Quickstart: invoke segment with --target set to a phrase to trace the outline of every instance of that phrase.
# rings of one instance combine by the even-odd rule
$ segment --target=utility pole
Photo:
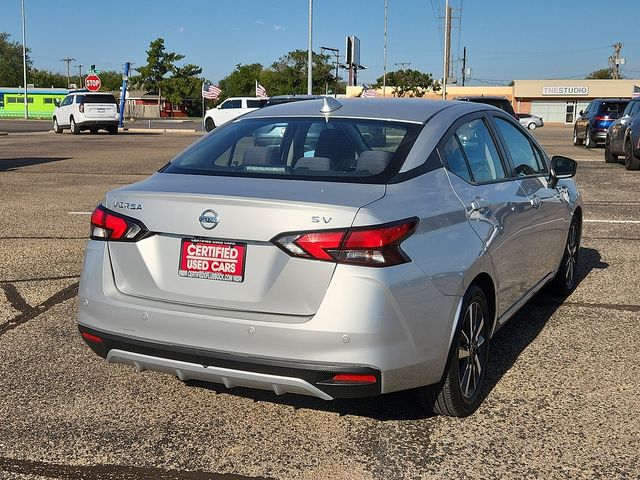
[[[463,47],[463,53],[462,72],[462,86],[465,86],[466,74],[466,47],[467,46]]]
[[[614,50],[614,54],[609,57],[609,62],[611,66],[612,78],[616,80],[620,78],[620,65],[625,65],[625,59],[620,57],[621,49],[622,51],[623,43],[618,42],[613,45]]]
[[[449,0],[446,0],[445,11],[445,31],[444,48],[443,71],[442,97],[445,101],[447,97],[446,88],[449,75],[450,55],[451,22],[451,8],[449,5]]]
[[[388,8],[388,2],[389,1],[385,0],[384,5],[384,35],[383,58],[383,97],[386,96],[386,86],[387,64],[387,30]]]
[[[78,85],[82,88],[84,87],[82,77],[82,65],[77,65],[78,71],[79,71],[78,75],[79,81]]]
[[[72,61],[76,61],[76,59],[74,58],[67,57],[60,60],[62,62],[66,62],[67,64],[67,87],[69,90],[70,86],[70,64]]]
[[[312,89],[312,68],[313,70],[312,61],[312,36],[313,14],[313,0],[309,0],[309,8],[308,31],[308,51],[307,88],[307,94],[311,96],[313,92]]]

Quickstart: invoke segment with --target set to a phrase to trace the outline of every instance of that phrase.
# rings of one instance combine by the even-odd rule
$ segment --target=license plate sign
[[[178,275],[184,277],[197,278],[233,282],[243,282],[247,244],[196,239],[182,239]]]

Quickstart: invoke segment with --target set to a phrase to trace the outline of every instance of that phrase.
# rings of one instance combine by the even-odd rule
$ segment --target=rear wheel
[[[618,157],[611,152],[610,138],[611,137],[607,136],[605,142],[605,147],[604,158],[606,163],[614,163],[618,161]]]
[[[209,132],[215,128],[215,124],[212,118],[211,117],[207,117],[205,120],[205,129],[208,133]]]
[[[628,170],[638,170],[640,167],[640,160],[634,155],[632,139],[629,137],[625,143],[625,168]]]
[[[481,401],[481,391],[488,358],[490,325],[491,320],[485,294],[481,288],[474,284],[469,287],[464,297],[456,332],[451,347],[444,376],[440,383],[424,387],[418,390],[419,399],[423,407],[432,412],[448,416],[465,417],[473,413],[478,407]]]
[[[535,130],[537,128],[537,124],[533,122],[530,122],[528,125],[528,129],[531,130]]]
[[[116,126],[112,127],[109,127],[107,130],[110,136],[111,135],[116,135],[118,132],[118,127]]]
[[[91,128],[90,131],[91,134],[96,134],[98,133],[98,129],[96,128]]]
[[[73,117],[71,117],[70,122],[70,129],[72,134],[76,135],[80,133],[80,129],[78,125],[76,123]]]
[[[57,120],[58,119],[54,117],[53,120],[53,131],[57,134],[59,134],[63,132],[63,130],[59,125]]]
[[[583,143],[583,141],[578,138],[577,128],[576,130],[574,127],[573,140],[573,145],[575,146],[582,145]]]
[[[579,253],[581,234],[581,227],[579,219],[574,216],[571,223],[568,234],[564,252],[561,262],[555,277],[549,285],[549,289],[550,293],[560,296],[567,296],[573,291],[576,285],[576,269]]]
[[[585,132],[585,141],[584,143],[586,148],[591,149],[589,148],[594,148],[596,145],[592,138],[590,130],[587,128]]]

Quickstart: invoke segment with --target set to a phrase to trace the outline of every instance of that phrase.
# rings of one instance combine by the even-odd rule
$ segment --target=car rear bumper
[[[96,127],[100,128],[113,127],[117,127],[119,122],[117,119],[113,120],[109,119],[103,120],[86,120],[81,123],[77,123],[78,126],[82,128],[87,127]]]
[[[150,370],[173,374],[183,381],[190,380],[198,380],[223,384],[228,388],[239,386],[270,390],[277,394],[292,393],[310,395],[324,399],[364,397],[381,394],[380,371],[371,368],[351,365],[329,364],[317,364],[267,359],[251,358],[220,352],[158,344],[109,334],[79,325],[80,332],[86,335],[90,340],[83,335],[85,341],[95,353],[113,363],[120,363],[134,366],[139,371]],[[372,377],[364,381],[335,381],[334,376],[339,374],[348,374]]]
[[[449,350],[454,320],[461,297],[442,295],[415,264],[410,263],[387,269],[367,269],[349,266],[337,269],[318,311],[309,318],[286,315],[223,311],[125,295],[116,288],[105,242],[88,241],[78,297],[78,323],[80,329],[106,339],[96,351],[109,360],[126,363],[152,370],[168,371],[182,378],[197,378],[226,384],[273,389],[276,393],[288,391],[330,398],[368,396],[435,383],[441,379]],[[330,385],[334,374],[367,372],[377,378],[374,385]]]

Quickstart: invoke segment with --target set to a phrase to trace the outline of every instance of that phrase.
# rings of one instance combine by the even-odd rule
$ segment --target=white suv
[[[205,130],[208,132],[219,126],[240,116],[263,107],[267,102],[269,98],[243,97],[233,97],[227,99],[216,107],[206,111],[204,123]]]
[[[52,117],[54,133],[62,133],[67,127],[73,134],[77,134],[84,130],[88,130],[92,133],[97,133],[99,129],[104,129],[114,136],[118,131],[119,110],[115,97],[109,93],[103,93],[82,91],[69,93],[55,109]]]

